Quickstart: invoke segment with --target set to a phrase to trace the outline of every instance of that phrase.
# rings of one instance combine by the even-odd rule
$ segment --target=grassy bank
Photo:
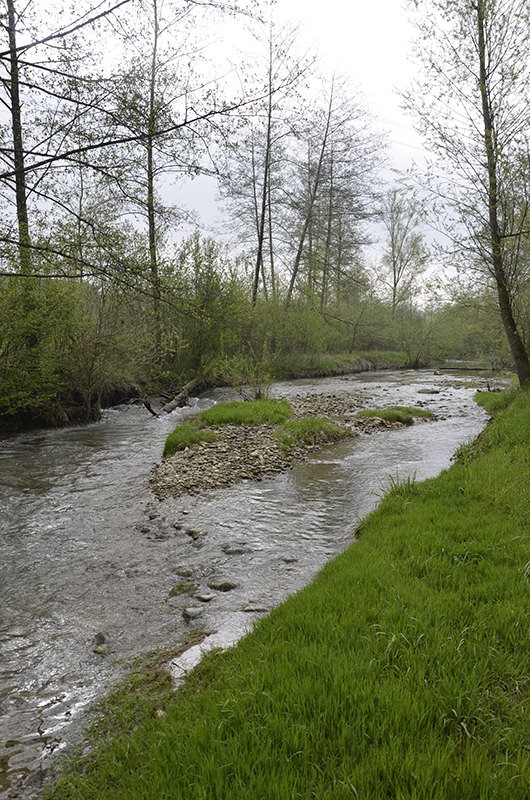
[[[46,797],[56,800],[118,800],[210,799],[289,800],[293,798],[436,800],[527,799],[530,795],[529,691],[530,687],[530,394],[520,392],[506,410],[502,395],[484,395],[482,402],[496,403],[496,418],[474,444],[461,449],[456,463],[436,479],[394,485],[379,507],[362,523],[359,541],[328,565],[307,588],[276,609],[231,651],[208,655],[173,699],[162,693],[133,724],[123,696],[113,711],[115,723],[89,756],[76,762]]]

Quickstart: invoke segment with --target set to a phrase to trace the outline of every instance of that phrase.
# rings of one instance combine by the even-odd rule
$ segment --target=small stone
[[[191,537],[194,541],[202,537],[207,535],[206,532],[193,529],[186,529],[186,534]]]
[[[105,643],[107,639],[107,635],[105,632],[101,631],[95,634],[94,640],[96,644],[101,644]]]
[[[222,592],[227,592],[237,588],[237,584],[234,583],[228,580],[216,580],[214,579],[208,582],[208,587],[214,590]]]
[[[291,556],[286,556],[282,558],[282,561],[287,564],[289,564],[294,563],[298,561],[298,558]]]
[[[182,577],[190,577],[193,575],[193,571],[191,568],[183,566],[178,565],[173,568],[172,567],[172,572]]]
[[[229,543],[221,545],[221,548],[225,554],[230,555],[236,555],[245,554],[251,552],[251,548],[246,545],[242,543]]]
[[[108,652],[108,647],[104,644],[97,644],[92,648],[92,652],[96,654],[102,655],[106,655]]]
[[[199,607],[188,607],[183,610],[182,613],[183,618],[187,621],[191,621],[201,616],[203,612],[203,609]]]
[[[181,595],[181,594],[190,593],[197,588],[197,584],[190,581],[183,581],[174,585],[170,591],[167,597],[173,597]]]
[[[210,593],[199,593],[201,594],[197,594],[193,595],[194,599],[196,599],[200,601],[200,602],[207,603],[214,599],[215,595]]]

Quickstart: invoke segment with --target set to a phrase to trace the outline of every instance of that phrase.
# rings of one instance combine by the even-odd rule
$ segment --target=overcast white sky
[[[276,23],[286,22],[299,27],[299,45],[317,53],[323,72],[330,76],[335,72],[351,80],[353,88],[361,91],[378,127],[388,133],[389,157],[388,181],[392,181],[391,168],[406,170],[414,160],[422,160],[421,141],[413,129],[411,120],[400,107],[400,99],[396,90],[407,88],[414,74],[414,68],[409,56],[415,32],[408,20],[402,0],[316,0],[276,0],[273,17]],[[204,224],[212,223],[215,219],[223,228],[224,216],[212,197],[207,197],[207,184],[199,179],[188,188],[189,203],[201,213]]]
[[[406,89],[413,77],[414,67],[409,58],[411,43],[415,37],[415,32],[408,20],[403,0],[304,0],[277,0],[276,11],[277,18],[301,23],[303,35],[310,44],[314,44],[323,63],[331,74],[335,71],[351,77],[353,83],[365,93],[371,111],[390,134],[391,155],[396,167],[405,168],[421,151],[420,140],[412,128],[411,121],[400,108],[400,101],[395,89]]]

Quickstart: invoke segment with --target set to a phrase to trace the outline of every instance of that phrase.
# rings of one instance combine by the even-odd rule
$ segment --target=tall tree
[[[252,263],[252,304],[256,304],[261,285],[265,297],[276,294],[277,286],[275,259],[279,219],[284,201],[289,145],[292,141],[296,118],[300,115],[299,91],[314,62],[314,58],[308,54],[298,55],[298,30],[289,26],[278,27],[271,18],[268,23],[260,23],[257,31],[251,30],[253,48],[249,80],[255,87],[255,94],[261,98],[249,110],[228,150],[227,166],[221,187],[241,238],[249,248],[249,259]],[[264,36],[264,25],[268,30]]]
[[[513,242],[522,236],[521,215],[513,215],[513,210],[522,203],[516,187],[522,183],[514,178],[528,150],[528,128],[530,121],[530,67],[528,59],[528,32],[530,28],[530,4],[525,0],[413,0],[419,32],[417,52],[424,69],[422,77],[406,96],[406,103],[415,114],[420,128],[443,167],[436,173],[435,192],[452,212],[454,225],[449,232],[462,255],[466,254],[470,267],[480,262],[494,282],[500,314],[520,384],[530,383],[530,354],[522,334],[516,308],[517,275],[522,263]]]
[[[395,316],[396,309],[402,303],[410,299],[419,275],[425,270],[428,254],[422,235],[417,229],[422,219],[422,213],[418,201],[411,192],[394,188],[387,192],[382,211],[382,221],[387,233],[382,264],[383,272],[378,276],[391,294],[392,316]]]
[[[382,152],[382,138],[374,131],[370,117],[358,100],[354,99],[340,80],[334,78],[330,83],[323,102],[309,115],[305,124],[299,126],[298,135],[299,152],[293,155],[294,169],[289,185],[285,189],[291,197],[291,213],[283,225],[291,225],[291,237],[294,243],[286,302],[286,308],[291,304],[295,289],[304,275],[310,297],[314,297],[318,288],[321,308],[325,307],[333,282],[339,291],[341,280],[351,271],[352,261],[359,251],[363,238],[362,230],[363,222],[375,215],[376,184],[375,170]]]

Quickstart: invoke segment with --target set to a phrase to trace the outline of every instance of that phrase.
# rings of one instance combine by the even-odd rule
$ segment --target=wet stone
[[[212,579],[207,584],[209,588],[218,591],[223,592],[227,592],[233,590],[237,588],[237,584],[229,580],[219,579]]]
[[[203,603],[207,603],[212,601],[215,597],[215,595],[211,593],[199,593],[201,594],[196,594],[192,597],[197,600]]]
[[[190,581],[183,581],[174,585],[170,591],[168,595],[169,598],[175,597],[184,594],[189,594],[197,589],[197,584]]]
[[[190,577],[193,575],[193,571],[191,568],[184,566],[178,565],[172,568],[172,572],[182,577]]]
[[[243,543],[228,543],[221,545],[221,549],[225,554],[230,555],[240,555],[252,552],[252,549],[247,545]]]
[[[183,618],[187,621],[191,621],[200,617],[203,612],[203,608],[197,606],[193,607],[188,607],[183,610],[182,613]]]

